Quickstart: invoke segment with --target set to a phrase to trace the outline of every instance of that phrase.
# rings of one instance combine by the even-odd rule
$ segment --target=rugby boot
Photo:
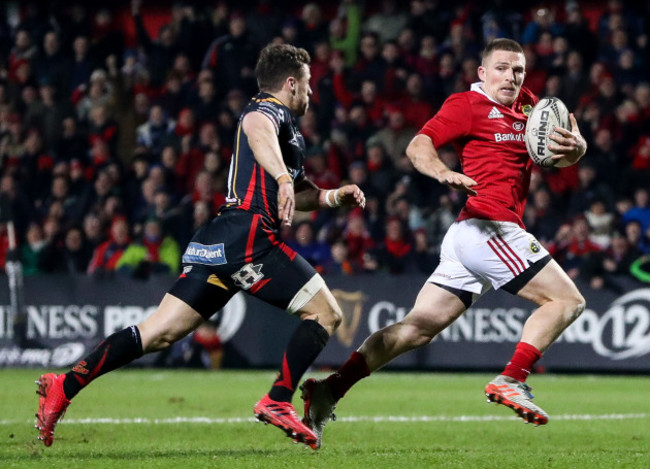
[[[524,383],[504,375],[499,375],[489,383],[485,388],[485,393],[489,402],[495,402],[511,408],[527,423],[533,423],[537,426],[546,424],[549,419],[548,413],[532,402],[533,396],[531,392],[532,388]]]
[[[70,402],[65,396],[63,388],[64,374],[58,375],[51,373],[43,375],[35,382],[38,386],[37,394],[39,394],[39,404],[38,411],[35,415],[37,419],[36,427],[39,431],[39,440],[43,441],[44,445],[48,447],[53,444],[55,426],[63,417]]]
[[[294,407],[290,402],[280,402],[272,400],[267,394],[254,406],[254,412],[255,416],[258,420],[267,424],[271,424],[281,429],[290,437],[297,442],[303,443],[313,449],[316,449],[317,438],[313,431],[306,426],[299,420]]]
[[[333,412],[336,407],[336,401],[332,395],[329,385],[326,380],[316,380],[313,378],[308,378],[300,387],[302,392],[301,397],[304,402],[304,415],[302,422],[312,430],[317,438],[315,450],[321,448],[323,431],[325,426],[330,419],[333,421],[337,418]]]

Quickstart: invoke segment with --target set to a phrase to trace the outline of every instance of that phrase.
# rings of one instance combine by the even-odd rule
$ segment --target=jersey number
[[[264,277],[264,274],[260,272],[264,264],[254,265],[250,262],[233,274],[231,276],[237,286],[245,290],[249,289],[258,281]]]

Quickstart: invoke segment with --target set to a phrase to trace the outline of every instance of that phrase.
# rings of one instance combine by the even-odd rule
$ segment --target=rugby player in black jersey
[[[317,437],[297,416],[291,401],[299,380],[323,348],[341,321],[342,314],[332,294],[314,268],[277,237],[281,224],[291,225],[295,210],[310,211],[323,207],[365,207],[365,194],[355,185],[346,185],[335,190],[320,190],[304,175],[305,144],[293,118],[304,114],[309,104],[310,56],[305,50],[288,45],[270,45],[262,50],[256,68],[260,93],[253,97],[243,112],[236,131],[234,150],[229,173],[227,202],[211,222],[196,232],[183,255],[183,272],[162,300],[155,312],[141,323],[112,334],[66,374],[44,374],[38,379],[39,408],[36,416],[40,439],[49,447],[53,441],[55,427],[75,395],[95,378],[131,362],[144,354],[161,350],[187,335],[226,304],[235,293],[242,291],[299,316],[302,320],[289,340],[278,375],[270,390],[253,408],[257,419],[277,426],[293,439],[317,450]]]

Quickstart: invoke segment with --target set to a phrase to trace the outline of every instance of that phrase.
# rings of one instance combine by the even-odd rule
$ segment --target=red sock
[[[531,372],[535,363],[541,358],[541,352],[536,347],[524,342],[519,342],[517,345],[513,356],[501,374],[515,379],[524,383]]]
[[[345,363],[340,367],[338,371],[331,375],[326,380],[330,386],[332,394],[337,401],[344,396],[347,391],[358,381],[371,374],[364,356],[356,350]]]

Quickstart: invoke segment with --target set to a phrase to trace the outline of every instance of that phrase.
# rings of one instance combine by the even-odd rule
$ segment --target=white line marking
[[[64,419],[59,423],[64,424],[177,424],[236,424],[258,422],[255,418],[236,417],[230,418],[186,417],[156,419],[146,418],[100,418]],[[482,422],[520,420],[514,416],[496,416],[462,415],[460,416],[351,416],[337,418],[337,422],[355,423],[360,422],[371,422],[375,423],[390,422],[412,423],[417,422]],[[631,414],[607,414],[595,415],[583,414],[551,416],[551,421],[592,420],[614,420],[645,419],[650,418],[650,413],[633,413]],[[11,425],[23,423],[26,421],[12,420],[0,420],[0,425]]]

